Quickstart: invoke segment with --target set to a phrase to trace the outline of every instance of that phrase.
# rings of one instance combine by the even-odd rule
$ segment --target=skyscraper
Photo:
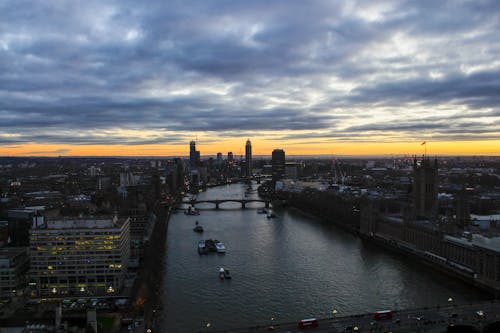
[[[196,143],[195,141],[191,141],[190,144],[190,157],[189,164],[192,169],[196,164],[195,162],[196,160]]]
[[[250,177],[252,174],[252,148],[250,140],[249,139],[246,141],[245,152],[245,176]]]
[[[190,142],[190,159],[189,164],[191,169],[193,169],[199,166],[200,160],[200,152],[196,150],[196,143],[194,140]]]
[[[223,163],[222,153],[220,152],[217,153],[216,162],[216,166],[219,170],[220,168],[221,170]]]
[[[285,174],[285,153],[283,149],[274,149],[272,153],[272,171],[273,181],[275,181],[283,178]]]

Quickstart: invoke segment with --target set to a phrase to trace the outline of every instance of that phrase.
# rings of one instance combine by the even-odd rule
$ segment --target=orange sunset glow
[[[288,155],[341,155],[350,156],[397,155],[419,155],[425,152],[429,155],[473,155],[496,156],[500,155],[500,141],[469,141],[447,142],[426,142],[427,149],[418,142],[375,143],[371,142],[363,143],[340,142],[328,144],[306,143],[289,143],[284,144],[251,138],[255,155],[270,156],[271,151],[276,148],[283,148]],[[30,144],[14,147],[0,147],[0,155],[9,156],[156,156],[160,157],[175,156],[188,156],[189,141],[184,145],[139,145],[135,146],[119,145],[52,145]],[[202,155],[214,155],[218,152],[225,154],[230,151],[237,156],[244,154],[244,140],[238,139],[209,143],[210,144],[197,143]]]

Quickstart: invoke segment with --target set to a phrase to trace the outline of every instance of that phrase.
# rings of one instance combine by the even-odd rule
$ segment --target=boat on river
[[[206,254],[210,252],[216,252],[221,254],[225,254],[226,249],[223,243],[215,239],[207,239],[205,240],[200,240],[198,244],[198,253],[201,254]]]
[[[206,247],[205,240],[200,240],[198,243],[198,253],[201,254],[206,253]]]
[[[184,211],[184,214],[189,215],[200,215],[200,213],[198,209],[194,208],[193,209],[190,205],[190,207]]]
[[[230,273],[229,269],[225,268],[223,273],[226,280],[227,279],[232,279],[232,277]]]
[[[225,278],[225,272],[224,268],[221,267],[219,270],[219,279],[224,280]]]
[[[216,251],[219,253],[225,253],[226,251],[225,245],[221,242],[220,241],[215,243]]]
[[[194,227],[193,230],[194,231],[199,233],[203,233],[203,231],[204,231],[202,226],[198,225]]]

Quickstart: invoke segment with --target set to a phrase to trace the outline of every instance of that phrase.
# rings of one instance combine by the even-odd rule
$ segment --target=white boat
[[[198,251],[200,254],[205,253],[206,250],[205,245],[206,247],[205,240],[200,240],[198,244]]]
[[[220,253],[225,253],[226,251],[225,245],[221,242],[218,242],[215,244],[217,252]]]

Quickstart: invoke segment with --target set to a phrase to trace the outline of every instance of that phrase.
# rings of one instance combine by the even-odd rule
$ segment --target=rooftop
[[[40,228],[53,229],[107,229],[119,227],[124,223],[125,219],[119,219],[115,216],[116,217],[96,217],[74,218],[67,218],[55,220],[46,220],[44,225],[40,226]]]

